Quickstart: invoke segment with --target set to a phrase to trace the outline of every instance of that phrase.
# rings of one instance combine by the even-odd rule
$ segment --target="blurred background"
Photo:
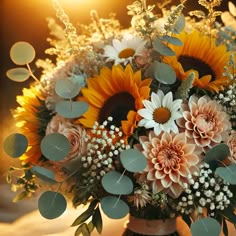
[[[14,124],[11,116],[10,109],[14,109],[17,105],[16,100],[16,95],[20,95],[23,87],[27,86],[29,82],[17,83],[10,80],[5,76],[6,71],[11,68],[15,67],[9,57],[9,52],[12,45],[18,41],[26,41],[33,45],[36,51],[36,59],[47,57],[44,53],[45,49],[49,46],[46,40],[49,34],[47,26],[46,18],[51,17],[56,18],[54,9],[50,0],[0,0],[0,89],[0,144],[0,194],[1,198],[0,205],[0,221],[12,221],[26,212],[37,207],[35,199],[25,203],[24,201],[19,204],[10,203],[15,193],[11,193],[9,185],[5,185],[5,179],[7,171],[10,165],[19,163],[4,154],[2,147],[2,143],[5,137],[14,132]],[[127,14],[126,6],[134,1],[132,0],[58,0],[70,18],[71,22],[76,26],[78,22],[87,24],[90,20],[90,9],[96,9],[100,17],[106,18],[110,12],[115,12],[122,25],[125,27],[129,26],[130,18]],[[185,9],[185,13],[194,9],[197,5],[197,9],[201,9],[196,0],[188,0]],[[221,10],[228,10],[227,6],[228,0],[223,0]],[[31,65],[36,75],[40,75],[40,71],[34,66],[35,60]],[[149,4],[160,2],[156,0],[147,0]],[[172,0],[175,1],[177,5],[180,1]]]

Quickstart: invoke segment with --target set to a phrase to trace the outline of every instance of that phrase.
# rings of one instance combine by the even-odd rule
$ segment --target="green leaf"
[[[114,219],[120,219],[126,216],[129,212],[129,206],[122,200],[116,197],[112,196],[109,196],[102,198],[101,203],[101,207],[103,211],[109,218]]]
[[[223,217],[223,232],[225,236],[228,236],[228,227],[225,219]]]
[[[90,233],[94,230],[94,226],[91,220],[87,225],[88,229]]]
[[[189,215],[184,215],[186,214],[182,215],[182,218],[189,227],[190,227],[192,223],[191,219]]]
[[[25,68],[15,68],[8,70],[6,73],[7,77],[12,80],[16,82],[23,82],[27,80],[30,76],[30,75],[29,71]]]
[[[229,221],[234,224],[236,224],[236,216],[234,207],[231,207],[231,206],[227,208],[223,210],[223,211],[222,215]]]
[[[230,154],[230,150],[227,144],[222,144],[224,143],[220,144],[219,144],[212,147],[206,154],[204,160],[206,163],[210,163],[212,161],[216,161],[220,160],[221,161],[228,157]]]
[[[168,56],[175,56],[175,52],[171,49],[158,38],[156,38],[153,45],[155,50],[161,54],[161,55]]]
[[[98,233],[101,234],[102,232],[103,225],[102,218],[99,207],[97,207],[92,218],[92,222],[93,224],[96,228]]]
[[[74,101],[76,102],[68,101],[61,101],[56,104],[56,112],[60,114],[62,116],[66,118],[75,118],[79,117],[85,113],[88,109],[88,103],[81,101]]]
[[[172,67],[167,64],[156,61],[155,61],[152,66],[151,68],[153,71],[154,77],[160,82],[164,84],[171,84],[175,83],[176,79],[176,75],[175,72]]]
[[[90,234],[88,226],[86,223],[83,223],[81,226],[81,231],[83,236],[90,236]]]
[[[58,181],[55,180],[55,176],[54,172],[43,167],[38,166],[34,166],[29,170],[41,179],[45,181],[54,183]]]
[[[217,220],[207,217],[209,218],[203,218],[195,221],[191,226],[191,230],[192,236],[214,236],[220,235],[221,230],[221,226],[218,222]]]
[[[72,224],[71,226],[76,226],[81,224],[82,223],[83,223],[93,215],[94,209],[90,208],[89,208],[85,211],[78,217],[76,219]]]
[[[218,175],[224,180],[229,183],[233,185],[236,185],[236,164],[232,164],[232,165],[225,167],[218,167],[215,172]]]
[[[16,196],[13,200],[14,204],[15,203],[25,198],[26,196],[27,198],[27,193],[28,192],[24,191],[22,192]]]
[[[185,18],[183,14],[181,14],[178,18],[178,20],[176,22],[172,31],[174,34],[178,34],[182,32],[185,26]]]
[[[49,191],[45,191],[40,197],[38,201],[38,208],[41,215],[47,219],[54,219],[58,217],[63,214],[66,209],[67,205],[67,203],[65,197],[61,194],[57,192]]]
[[[40,147],[43,154],[47,159],[54,161],[58,161],[62,160],[66,157],[70,150],[70,143],[67,138],[63,135],[59,133],[53,133],[46,136],[42,139]]]
[[[139,151],[135,149],[129,149],[122,151],[120,155],[120,159],[122,164],[124,168],[131,172],[139,172],[144,170],[147,164],[147,161],[145,156]]]
[[[103,176],[102,181],[102,185],[103,187],[108,193],[115,194],[119,195],[124,194],[124,195],[129,194],[133,191],[133,184],[130,178],[116,171],[110,171]]]
[[[17,65],[23,65],[28,64],[34,60],[35,56],[35,51],[32,45],[26,42],[20,41],[22,42],[18,42],[13,45],[10,50],[10,56],[13,62]]]
[[[162,40],[167,42],[173,45],[180,46],[184,45],[183,44],[181,40],[175,37],[170,37],[172,36],[164,35],[166,36],[162,36],[161,39]]]
[[[3,147],[3,148],[7,155],[11,156],[9,157],[17,158],[24,154],[27,149],[28,145],[28,141],[26,137],[22,134],[16,133],[14,133],[10,135],[4,140]]]
[[[68,79],[62,79],[57,81],[55,86],[55,90],[58,95],[63,98],[68,99],[72,98],[78,95],[80,90],[80,85],[78,83],[74,83],[72,80]]]

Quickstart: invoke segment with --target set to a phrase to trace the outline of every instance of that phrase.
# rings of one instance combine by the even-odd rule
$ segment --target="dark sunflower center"
[[[197,58],[191,57],[192,56],[181,55],[178,59],[178,60],[181,64],[184,70],[187,71],[191,69],[198,71],[199,75],[199,79],[200,78],[206,75],[210,75],[212,76],[211,81],[214,81],[216,76],[214,71],[208,64],[201,60]]]
[[[100,111],[98,119],[98,121],[100,124],[104,121],[110,116],[113,118],[112,124],[116,126],[116,127],[120,127],[121,125],[121,121],[123,120],[127,120],[127,115],[130,110],[136,110],[135,107],[135,101],[132,95],[127,92],[123,92],[114,95],[107,100],[104,104]]]

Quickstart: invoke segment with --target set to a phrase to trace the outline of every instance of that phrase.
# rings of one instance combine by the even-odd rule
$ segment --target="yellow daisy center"
[[[156,109],[155,110],[153,114],[153,118],[155,122],[156,121],[158,123],[163,124],[167,122],[170,118],[171,117],[171,113],[168,108],[162,107],[160,107]]]
[[[126,48],[120,52],[118,56],[120,57],[118,58],[124,58],[125,59],[131,57],[133,57],[135,53],[135,50],[131,48]]]

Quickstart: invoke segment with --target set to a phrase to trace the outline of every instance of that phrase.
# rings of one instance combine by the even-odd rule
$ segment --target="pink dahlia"
[[[232,131],[228,139],[227,143],[230,149],[230,155],[229,159],[233,162],[236,163],[236,131]]]
[[[147,182],[151,188],[153,193],[157,193],[161,191],[164,191],[172,197],[177,198],[181,194],[184,189],[185,183],[188,183],[188,179],[189,175],[193,175],[195,172],[199,173],[200,155],[201,151],[195,144],[191,144],[187,143],[187,139],[184,133],[180,133],[176,134],[172,133],[162,133],[156,136],[154,132],[150,131],[148,137],[144,136],[140,137],[140,144],[136,144],[136,148],[143,152],[147,159],[147,166],[143,172],[137,174],[136,178],[140,183]]]
[[[217,144],[227,140],[229,133],[231,129],[231,124],[229,120],[230,118],[227,113],[223,111],[223,107],[215,101],[211,99],[206,95],[199,98],[193,94],[189,99],[188,104],[182,104],[183,113],[183,117],[176,121],[178,125],[183,128],[187,137],[195,142],[199,146],[203,148],[209,148]]]

